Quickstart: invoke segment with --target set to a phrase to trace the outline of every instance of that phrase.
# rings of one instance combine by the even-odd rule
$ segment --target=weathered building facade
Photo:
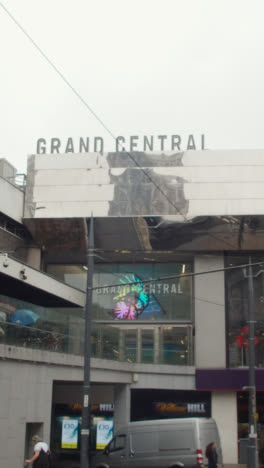
[[[0,301],[2,316],[0,353],[5,395],[0,417],[1,430],[8,425],[8,430],[19,442],[16,454],[11,454],[8,435],[2,437],[0,456],[4,463],[12,455],[14,467],[20,466],[24,455],[24,446],[33,431],[39,431],[50,442],[58,465],[78,456],[79,440],[70,448],[65,445],[64,420],[70,420],[79,425],[82,400],[84,311],[87,268],[87,237],[86,220],[93,216],[95,227],[95,263],[92,318],[91,361],[93,444],[100,448],[99,422],[106,421],[115,428],[130,420],[185,416],[214,416],[221,432],[225,464],[238,463],[238,441],[247,434],[247,392],[242,390],[248,381],[248,354],[246,342],[239,339],[248,319],[247,279],[242,268],[233,268],[248,264],[250,256],[255,264],[264,260],[263,214],[264,184],[264,151],[187,151],[179,153],[110,153],[34,155],[29,158],[26,186],[18,187],[5,177],[0,178],[0,193],[9,194],[0,200],[1,221],[0,240],[0,270],[1,278]],[[259,410],[259,438],[262,445],[262,392],[264,388],[264,327],[263,278],[260,272],[255,281],[257,390]],[[15,314],[22,310],[32,311],[31,320],[22,316],[16,320]],[[262,269],[256,264],[253,271],[258,272]]]

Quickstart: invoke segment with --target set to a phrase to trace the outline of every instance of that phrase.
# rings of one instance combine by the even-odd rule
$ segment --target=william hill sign
[[[143,135],[139,136],[135,135],[127,137],[121,136],[115,137],[115,145],[114,152],[120,152],[127,151],[131,152],[138,151],[150,152],[155,151],[173,151],[196,150],[205,150],[205,135],[203,134],[198,135],[190,134],[184,137],[177,134],[172,135],[167,135],[147,136]],[[48,139],[40,138],[37,140],[36,149],[36,154],[82,153],[97,152],[103,153],[105,150],[104,138],[99,136],[97,137],[81,137],[77,139],[70,137],[64,140],[56,137]]]

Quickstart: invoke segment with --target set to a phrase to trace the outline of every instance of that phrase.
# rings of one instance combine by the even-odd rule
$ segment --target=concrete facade
[[[0,345],[0,370],[1,386],[0,417],[0,460],[1,466],[10,466],[18,468],[22,465],[24,458],[32,448],[30,444],[25,447],[26,424],[39,425],[39,431],[45,440],[50,440],[51,423],[52,395],[54,382],[83,382],[83,358],[66,354],[61,354],[10,346]],[[139,364],[131,365],[100,360],[92,359],[91,366],[91,381],[93,385],[103,384],[99,393],[97,389],[93,396],[93,401],[103,403],[112,390],[112,396],[115,407],[115,429],[126,424],[130,419],[130,391],[131,387],[150,388],[185,388],[194,389],[194,369],[181,369],[182,379],[177,371],[172,377],[172,368],[168,366],[156,366],[156,371]],[[80,401],[80,394],[79,389],[77,394],[72,393],[71,397],[73,401]],[[56,401],[65,402],[65,396],[61,393],[55,396]]]
[[[193,267],[192,313],[188,320],[168,321],[167,326],[189,326],[189,338],[193,346],[194,360],[184,365],[171,365],[159,363],[160,329],[166,323],[147,322],[137,333],[138,342],[142,345],[142,331],[152,330],[154,343],[152,363],[124,362],[112,359],[91,358],[91,381],[94,401],[114,404],[115,429],[127,423],[131,416],[131,392],[138,390],[151,392],[156,390],[185,392],[196,391],[196,369],[225,369],[227,365],[227,333],[226,274],[224,270],[227,253],[249,253],[262,254],[264,243],[263,229],[264,223],[263,211],[264,151],[201,151],[154,155],[146,153],[134,154],[139,167],[126,154],[52,155],[30,156],[24,207],[24,191],[0,177],[0,211],[6,221],[12,218],[27,234],[25,239],[0,226],[0,275],[5,281],[6,291],[0,282],[0,294],[17,297],[18,290],[24,291],[23,300],[45,306],[49,301],[83,308],[85,304],[85,293],[45,274],[45,270],[49,264],[86,266],[87,233],[85,221],[92,213],[96,220],[95,238],[99,262],[107,264],[123,263],[130,264],[191,263]],[[0,375],[2,386],[0,408],[0,465],[18,468],[23,462],[27,427],[36,429],[49,442],[51,434],[51,417],[52,401],[69,402],[66,385],[83,382],[83,358],[80,354],[84,318],[78,314],[69,317],[68,322],[72,334],[68,352],[51,352],[0,343]],[[238,463],[237,438],[237,396],[235,391],[216,392],[213,387],[207,389],[211,396],[212,416],[216,419],[222,440],[225,465]],[[66,383],[61,393],[52,394],[55,382]],[[80,402],[80,388],[76,385],[71,396]],[[125,334],[120,333],[119,342],[124,348]],[[118,321],[113,324],[109,315],[112,328],[116,330]],[[137,348],[137,362],[141,351]]]
[[[0,211],[11,218],[17,222],[21,223],[23,215],[24,207],[24,194],[23,190],[13,185],[14,184],[0,176]]]
[[[224,271],[215,273],[197,276],[194,281],[195,295],[195,324],[196,334],[195,363],[197,368],[224,368],[226,364],[226,348],[225,343],[226,339],[225,306]],[[195,273],[201,273],[224,268],[224,261],[223,256],[205,255],[195,256]]]
[[[219,430],[222,443],[223,451],[223,460],[228,464],[237,464],[238,460],[237,439],[237,401],[235,392],[212,392],[212,415],[215,419],[217,423]]]
[[[44,364],[34,360],[34,356],[32,356],[30,361],[26,362],[9,359],[1,360],[0,370],[1,386],[0,416],[1,424],[1,439],[0,462],[1,466],[19,468],[23,465],[25,457],[32,454],[25,453],[25,446],[26,424],[29,423],[39,424],[41,434],[45,440],[49,440],[50,436],[51,416],[53,382],[58,379],[67,380],[82,380],[82,368],[74,366],[65,366],[53,364]],[[30,447],[26,447],[26,451],[30,449]]]

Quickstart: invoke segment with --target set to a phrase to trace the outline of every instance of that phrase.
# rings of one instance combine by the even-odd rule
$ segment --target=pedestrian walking
[[[208,459],[209,468],[217,468],[217,462],[218,458],[216,448],[216,443],[214,442],[209,443],[206,448],[205,454]]]
[[[51,464],[50,463],[50,451],[47,443],[42,441],[40,437],[36,435],[32,437],[32,441],[35,445],[34,446],[34,454],[31,459],[27,459],[26,458],[25,463],[33,463],[33,468],[50,468]]]

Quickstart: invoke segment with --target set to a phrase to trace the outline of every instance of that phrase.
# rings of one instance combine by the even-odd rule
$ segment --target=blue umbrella
[[[9,317],[9,322],[16,324],[22,325],[26,326],[35,323],[39,318],[39,317],[36,313],[31,310],[27,309],[18,309],[14,314]]]

